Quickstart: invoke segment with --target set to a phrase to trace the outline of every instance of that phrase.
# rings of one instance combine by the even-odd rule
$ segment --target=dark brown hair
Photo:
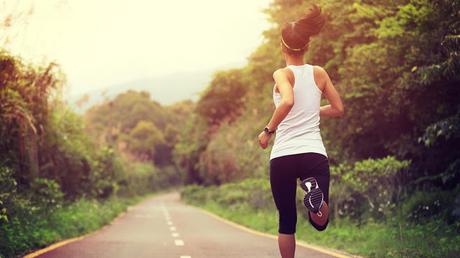
[[[284,47],[288,54],[295,55],[299,55],[303,54],[308,47],[309,42],[311,37],[316,35],[320,32],[324,25],[326,20],[325,16],[321,13],[321,9],[317,4],[313,4],[308,10],[306,14],[301,18],[294,22],[290,22],[284,25],[281,32],[281,37],[282,43]]]

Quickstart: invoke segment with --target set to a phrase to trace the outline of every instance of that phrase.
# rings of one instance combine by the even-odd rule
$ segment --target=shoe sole
[[[300,185],[302,189],[306,192],[306,194],[304,198],[304,206],[309,210],[317,214],[322,206],[324,198],[324,194],[323,193],[319,187],[315,178],[311,177],[310,177],[303,180],[302,181]]]

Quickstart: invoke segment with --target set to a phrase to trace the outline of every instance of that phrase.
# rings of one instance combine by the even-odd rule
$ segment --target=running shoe
[[[306,192],[306,194],[304,198],[304,204],[308,210],[314,213],[318,213],[323,204],[324,196],[323,192],[321,191],[315,178],[311,177],[310,177],[301,181],[300,185],[302,189]]]

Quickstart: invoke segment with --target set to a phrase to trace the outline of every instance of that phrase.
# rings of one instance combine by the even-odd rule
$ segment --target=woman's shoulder
[[[322,86],[327,79],[328,77],[328,75],[326,71],[323,67],[316,65],[312,65],[313,71],[314,80],[315,82],[320,88],[320,89],[324,88]]]
[[[325,77],[327,74],[326,70],[322,67],[318,65],[311,65],[314,73],[315,77],[320,78]]]
[[[284,67],[278,69],[273,72],[273,77],[275,81],[286,78],[291,82],[293,81],[294,75],[292,71],[289,67]]]
[[[286,76],[290,70],[288,67],[284,67],[276,69],[273,73],[273,77],[280,76]]]

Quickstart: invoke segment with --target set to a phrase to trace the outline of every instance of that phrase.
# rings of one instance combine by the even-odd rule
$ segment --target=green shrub
[[[30,187],[29,191],[26,192],[27,197],[31,202],[35,206],[42,212],[52,212],[56,208],[60,207],[63,201],[64,195],[61,190],[59,184],[54,180],[47,179],[43,178],[36,178],[32,183]]]
[[[183,188],[181,192],[181,198],[187,202],[196,204],[201,203],[205,203],[213,200],[212,195],[216,192],[218,188],[217,186],[213,186],[205,187],[199,185],[193,184],[194,185],[189,185]]]
[[[172,187],[182,185],[184,178],[183,172],[172,165],[157,167],[151,163],[141,162],[131,162],[133,163],[127,164],[126,173],[123,178],[119,179],[118,183],[120,187],[118,193],[121,196],[130,196],[141,195],[150,192],[162,190]]]
[[[455,202],[457,194],[450,191],[444,191],[434,188],[426,191],[417,191],[413,193],[405,199],[402,205],[402,213],[406,216],[407,220],[416,223],[426,223],[434,219],[441,219],[449,223],[454,223],[458,218],[454,212]]]
[[[200,204],[198,203],[214,202],[226,207],[236,210],[247,209],[260,210],[275,209],[270,188],[269,181],[266,179],[261,179],[249,178],[238,182],[224,184],[220,186],[211,186],[205,187],[197,185],[190,185],[184,188],[181,193],[182,198],[188,202]]]
[[[410,165],[410,161],[400,161],[393,157],[389,156],[382,159],[369,159],[357,162],[352,165],[343,165],[339,168],[341,176],[341,181],[349,186],[353,190],[355,195],[364,197],[368,206],[367,211],[372,218],[381,219],[388,217],[395,212],[396,204],[401,200],[402,188],[400,176]],[[359,204],[357,201],[355,204]]]
[[[8,215],[9,209],[8,205],[10,205],[13,198],[16,193],[16,188],[17,184],[13,176],[13,173],[11,169],[7,167],[0,166],[0,223],[4,222],[8,222]]]
[[[124,210],[128,204],[132,204],[136,199],[124,199],[110,198],[104,201],[84,199],[80,199],[56,208],[51,212],[31,213],[24,213],[19,216],[12,216],[10,220],[6,223],[0,223],[0,257],[14,257],[28,251],[48,245],[56,241],[78,236],[97,229],[109,222],[118,214]]]
[[[108,147],[102,147],[99,151],[94,159],[92,170],[90,177],[91,186],[92,192],[92,196],[104,199],[109,197],[117,193],[119,186],[116,180],[125,177],[125,168],[122,163],[119,156],[112,148]]]

